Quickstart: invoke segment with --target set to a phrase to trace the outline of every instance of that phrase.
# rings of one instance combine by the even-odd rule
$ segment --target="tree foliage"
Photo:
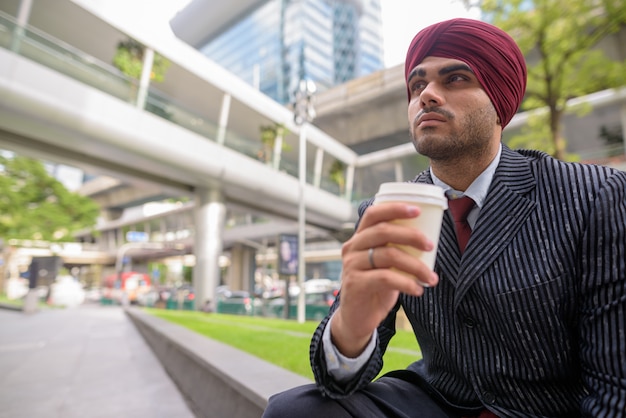
[[[334,160],[332,164],[329,169],[329,175],[331,180],[338,185],[340,193],[343,194],[345,190],[346,176],[346,164],[340,160]]]
[[[605,89],[626,85],[626,60],[619,56],[619,51],[612,51],[613,57],[606,53],[609,37],[626,28],[626,2],[622,0],[571,0],[567,1],[555,0],[485,0],[474,2],[465,0],[465,4],[472,4],[481,8],[484,17],[510,34],[517,42],[526,58],[528,69],[528,86],[522,110],[544,108],[548,111],[536,115],[549,129],[551,141],[544,149],[560,159],[565,159],[565,139],[562,133],[562,119],[565,113],[568,100]],[[542,132],[529,126],[524,136],[536,142]],[[531,125],[540,126],[541,122]]]
[[[257,157],[262,161],[268,163],[272,161],[276,140],[279,138],[283,139],[290,131],[282,124],[275,123],[271,125],[264,125],[259,128],[261,141],[263,148],[257,152]],[[283,141],[280,149],[286,151],[290,150],[290,146]]]
[[[140,43],[133,39],[129,39],[118,43],[116,53],[113,59],[114,66],[127,75],[134,78],[139,79],[142,73],[145,47]],[[156,82],[162,82],[171,62],[156,52],[153,59],[153,64],[150,79]]]
[[[33,239],[51,241],[66,241],[70,239],[73,232],[84,228],[91,227],[95,224],[99,211],[98,205],[89,198],[70,192],[57,180],[48,173],[42,163],[30,158],[19,156],[8,157],[3,155],[0,158],[0,237],[6,240],[11,239]]]

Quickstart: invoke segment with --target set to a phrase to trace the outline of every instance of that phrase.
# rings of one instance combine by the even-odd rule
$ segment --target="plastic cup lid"
[[[379,188],[376,198],[381,198],[385,196],[410,196],[424,198],[435,201],[441,204],[442,206],[447,207],[447,199],[442,188],[436,185],[421,183],[399,182],[390,182],[388,183],[382,183]]]

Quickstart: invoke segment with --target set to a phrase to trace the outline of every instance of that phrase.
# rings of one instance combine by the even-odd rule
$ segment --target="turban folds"
[[[503,128],[508,124],[521,104],[526,89],[527,71],[524,57],[516,43],[507,33],[493,25],[477,20],[462,18],[456,18],[434,24],[423,29],[413,38],[408,50],[405,63],[405,82],[410,72],[428,56],[457,59],[467,64],[472,70],[493,104]],[[410,101],[410,93],[407,86],[407,91]]]

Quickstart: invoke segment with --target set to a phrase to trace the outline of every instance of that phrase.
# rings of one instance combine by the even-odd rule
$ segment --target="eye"
[[[412,93],[420,91],[424,89],[427,83],[421,80],[416,80],[415,82],[410,85],[410,90]]]
[[[463,82],[468,80],[468,77],[464,75],[460,74],[451,74],[447,79],[447,83],[450,84],[450,83]]]

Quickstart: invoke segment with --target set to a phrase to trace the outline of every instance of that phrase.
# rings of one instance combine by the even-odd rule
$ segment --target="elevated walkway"
[[[183,43],[172,39],[159,43],[159,50],[173,62],[172,79],[180,72],[186,72],[179,79],[181,91],[196,87],[196,93],[203,93],[206,105],[215,110],[213,117],[197,103],[195,115],[185,106],[164,98],[150,112],[133,102],[137,86],[114,69],[46,34],[30,28],[18,35],[16,25],[6,15],[0,22],[3,28],[0,37],[0,146],[25,154],[93,169],[127,179],[137,179],[157,184],[169,195],[193,194],[197,188],[219,189],[227,202],[296,220],[299,195],[299,183],[292,159],[285,157],[282,163],[268,164],[252,157],[262,146],[259,136],[260,127],[272,123],[285,125],[290,132],[298,132],[300,127],[293,125],[292,113],[229,74]],[[305,201],[308,223],[330,230],[338,229],[355,218],[354,210],[348,198],[320,187],[312,184],[314,173],[308,172],[310,181],[306,184]],[[307,145],[326,152],[350,165],[357,158],[353,152],[311,125],[307,130]],[[99,18],[92,15],[93,30],[108,32],[117,31]],[[231,123],[218,126],[219,113],[226,112],[223,102],[227,98]],[[159,100],[159,92],[151,90],[147,99]],[[284,139],[297,145],[297,135]],[[77,32],[66,36],[85,36]]]

